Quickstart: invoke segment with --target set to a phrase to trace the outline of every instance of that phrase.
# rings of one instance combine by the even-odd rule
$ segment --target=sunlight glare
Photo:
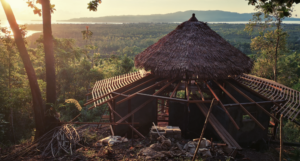
[[[26,1],[14,0],[5,0],[6,2],[10,4],[10,5],[13,10],[18,9],[25,9],[25,7],[28,7]]]

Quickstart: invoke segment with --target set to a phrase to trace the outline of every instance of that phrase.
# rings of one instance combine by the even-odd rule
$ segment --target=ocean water
[[[123,22],[77,22],[59,21],[52,21],[52,24],[123,24]],[[225,22],[219,21],[213,21],[211,22],[206,22],[209,23],[219,23],[236,24],[246,24],[250,22],[248,21],[223,21]],[[20,24],[42,24],[42,21],[17,21],[19,25]],[[9,23],[5,20],[0,20],[0,27],[8,27],[9,25]],[[283,21],[284,24],[300,24],[300,21]],[[172,22],[175,23],[183,23],[181,22]]]
[[[106,23],[105,21],[105,23],[97,22],[72,22],[56,21],[52,21],[52,24],[124,24],[122,23],[110,22]],[[17,22],[19,25],[23,25],[26,24],[24,25],[37,24],[42,24],[42,21],[21,21],[17,20]],[[6,21],[0,20],[0,28],[3,27],[8,27],[10,26],[8,22],[8,21],[4,20]],[[27,30],[27,33],[25,37],[28,37],[34,34],[34,33],[38,33],[42,31]],[[1,33],[0,33],[1,36],[3,34]]]
[[[52,21],[52,24],[124,24],[121,22],[76,22],[58,21]],[[214,24],[224,23],[229,24],[246,24],[250,22],[248,21],[226,21],[222,22],[218,21],[219,22],[209,22],[207,23]],[[29,24],[27,25],[34,24],[42,24],[42,21],[17,21],[19,25],[20,24]],[[0,27],[9,27],[9,23],[5,20],[0,20]],[[28,30],[26,37],[33,35],[31,34],[42,32],[40,31]],[[300,24],[300,21],[283,21],[284,24]],[[182,23],[180,22],[172,22],[175,23]],[[1,32],[0,34],[1,36]]]

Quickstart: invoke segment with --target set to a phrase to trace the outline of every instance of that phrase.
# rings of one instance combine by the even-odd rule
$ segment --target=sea
[[[60,21],[52,21],[52,24],[117,24],[115,25],[121,24],[125,24],[122,22],[78,22]],[[223,21],[220,21],[216,22],[208,22],[206,23],[213,24],[246,24],[250,22],[248,21],[227,21],[221,22]],[[28,21],[21,21],[17,20],[18,24],[21,25],[28,24],[26,25],[35,24],[42,24],[42,21],[34,21],[36,20]],[[9,27],[9,23],[5,20],[0,20],[0,28],[3,27]],[[38,33],[42,31],[27,30],[27,34],[26,37],[28,37],[34,34],[34,33]],[[283,21],[284,24],[300,24],[300,21]],[[172,22],[175,23],[182,23],[180,22]],[[1,36],[1,32],[0,34]]]

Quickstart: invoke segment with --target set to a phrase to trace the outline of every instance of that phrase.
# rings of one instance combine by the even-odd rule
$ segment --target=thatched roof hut
[[[253,64],[250,58],[230,44],[214,31],[205,23],[197,20],[194,13],[193,16],[187,21],[181,24],[173,31],[161,39],[156,43],[147,48],[147,49],[135,57],[135,66],[138,68],[144,68],[151,71],[154,75],[162,77],[170,77],[172,78],[176,77],[181,78],[186,76],[190,77],[197,77],[200,79],[226,79],[230,75],[237,75],[250,72],[252,68]]]

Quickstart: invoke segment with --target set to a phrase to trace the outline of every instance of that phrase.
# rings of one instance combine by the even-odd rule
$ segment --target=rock
[[[194,154],[195,150],[197,149],[193,147],[194,148],[189,148],[188,152]]]
[[[162,145],[162,146],[171,147],[171,140],[166,138],[164,135],[161,135],[161,136],[157,138],[157,139],[161,141]]]
[[[112,146],[117,143],[128,142],[128,139],[124,137],[118,136],[109,136],[100,140],[95,143],[94,142],[94,146],[100,146],[107,145]]]
[[[206,148],[199,148],[198,153],[202,154],[202,156],[207,157],[212,157],[210,150]]]
[[[168,138],[181,139],[181,131],[179,127],[175,126],[158,127],[157,126],[157,130],[156,129],[153,125],[150,131],[150,139],[153,140],[157,140],[158,137],[162,135],[166,136]],[[157,132],[158,129],[159,132]]]
[[[154,150],[159,151],[163,150],[162,149],[162,145],[159,143],[153,143],[155,144],[151,144],[150,147],[151,148]]]
[[[165,154],[164,154],[160,152],[156,151],[153,149],[149,147],[148,147],[141,149],[138,154],[139,155],[146,156],[146,160],[153,159],[166,157]]]
[[[193,154],[189,152],[186,152],[186,157],[188,157],[192,158],[193,156]]]
[[[190,141],[184,145],[183,150],[188,151],[188,149],[192,148],[196,148],[197,144],[196,142]]]

